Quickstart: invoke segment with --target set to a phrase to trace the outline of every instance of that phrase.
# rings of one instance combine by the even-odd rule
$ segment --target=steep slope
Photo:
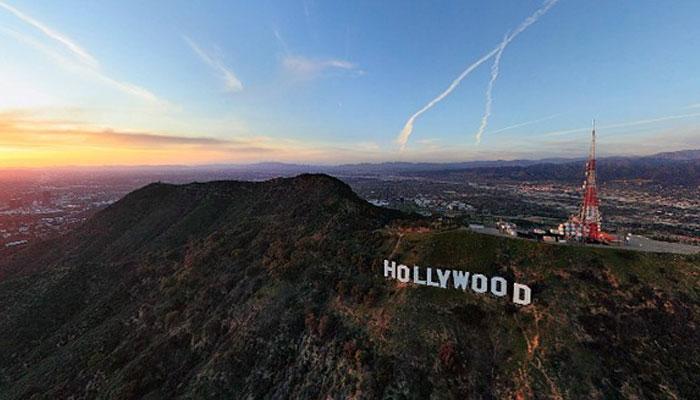
[[[0,399],[47,398],[157,399],[162,398],[545,398],[689,398],[699,391],[700,334],[698,330],[700,258],[643,254],[613,250],[555,246],[477,235],[461,230],[412,233],[406,226],[426,223],[364,203],[344,183],[321,174],[258,183],[224,182],[182,185],[153,184],[133,193],[97,215],[71,236],[27,249],[10,260],[0,261]],[[449,267],[503,277],[532,286],[534,304],[524,307],[487,295],[401,283],[383,278],[382,260],[389,258],[411,265]]]

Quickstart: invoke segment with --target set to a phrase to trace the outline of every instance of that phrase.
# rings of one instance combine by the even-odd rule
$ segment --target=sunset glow
[[[473,15],[492,15],[487,2],[479,5],[480,14],[461,9],[426,9],[399,16],[396,4],[366,4],[352,8],[282,1],[277,7],[221,2],[204,11],[193,11],[189,2],[172,1],[166,10],[155,3],[141,8],[135,1],[94,4],[79,13],[72,12],[77,5],[43,1],[28,3],[0,0],[0,51],[5,61],[0,66],[0,167],[42,167],[62,165],[130,165],[244,163],[275,161],[322,164],[391,161],[451,161],[572,156],[585,149],[588,120],[598,118],[608,154],[633,155],[700,147],[697,70],[700,60],[690,41],[676,41],[679,31],[688,36],[700,30],[689,15],[697,15],[697,3],[685,3],[673,10],[614,5],[595,14],[582,3],[522,2],[485,22]],[[659,12],[671,15],[675,22],[637,38],[622,28],[657,19]],[[445,31],[417,31],[413,28],[425,17],[446,20]],[[671,46],[675,51],[662,58],[636,57]],[[605,32],[611,15],[621,31]],[[662,86],[649,76],[674,77]],[[158,13],[165,15],[155,24],[149,16]],[[483,93],[488,85],[486,112]],[[575,36],[577,47],[565,40]],[[626,48],[622,56],[614,46]],[[478,22],[478,32],[468,28]],[[391,45],[383,41],[392,33]],[[616,62],[602,66],[603,59]]]

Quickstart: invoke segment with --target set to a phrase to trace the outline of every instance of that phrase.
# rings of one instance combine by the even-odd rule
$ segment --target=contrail
[[[502,55],[508,42],[508,35],[506,35],[497,52],[494,59],[494,62],[491,68],[491,77],[488,84],[485,96],[485,107],[479,128],[476,134],[476,145],[480,143],[482,134],[487,126],[489,118],[491,114],[492,102],[492,90],[499,73],[500,61]]]
[[[243,90],[243,86],[241,82],[231,69],[224,65],[222,61],[206,52],[195,43],[192,39],[185,35],[182,35],[183,39],[200,59],[211,68],[219,72],[225,84],[225,89],[230,92],[239,92]]]
[[[443,99],[452,92],[467,75],[498,52],[498,48],[495,48],[471,65],[464,71],[460,75],[460,76],[453,81],[448,88],[418,111],[409,118],[397,139],[397,141],[401,146],[401,150],[403,150],[413,130],[413,124],[417,117],[418,117]]]
[[[552,115],[545,117],[533,120],[523,122],[505,127],[494,131],[490,131],[489,134],[494,134],[521,127],[534,124],[545,121],[550,120],[562,114],[552,114]]]
[[[23,21],[35,27],[49,37],[57,41],[67,48],[83,62],[89,66],[95,68],[99,65],[98,61],[90,54],[76,43],[66,36],[59,32],[55,31],[37,20],[19,10],[0,0],[0,7],[10,12]]]
[[[69,60],[40,42],[11,29],[0,28],[0,33],[7,35],[43,53],[64,68],[92,77],[123,92],[154,103],[167,104],[155,95],[146,89],[130,83],[112,78],[101,71],[99,61],[66,35],[51,28],[30,16],[0,0],[0,9],[5,9],[21,20],[39,30],[49,38],[55,41],[68,50],[72,56]]]
[[[480,126],[475,136],[477,145],[481,143],[481,138],[490,118],[493,98],[492,97],[492,91],[499,74],[500,62],[503,51],[514,38],[525,30],[534,23],[552,7],[556,4],[558,0],[548,0],[543,5],[543,6],[527,19],[514,31],[512,35],[507,35],[502,42],[496,55],[491,70],[491,78],[488,84],[486,92],[485,110],[481,120]]]
[[[146,89],[130,83],[112,78],[104,74],[98,69],[94,69],[73,58],[68,58],[53,50],[49,47],[31,37],[10,29],[0,27],[0,34],[8,36],[13,38],[19,42],[28,46],[42,53],[61,67],[71,72],[95,79],[113,87],[123,92],[143,99],[155,103],[167,104],[155,95]]]
[[[598,129],[608,129],[621,128],[649,124],[671,120],[685,119],[686,118],[700,117],[700,113],[692,113],[688,114],[664,116],[648,119],[639,120],[613,124],[598,127]],[[590,127],[585,128],[580,128],[556,131],[544,133],[541,136],[562,136],[571,133],[586,132],[590,132]]]
[[[536,21],[558,2],[558,0],[546,0],[541,8],[523,21],[517,29],[500,44],[465,69],[445,90],[410,117],[397,138],[397,142],[402,150],[404,149],[413,129],[413,125],[416,119],[450,94],[461,82],[466,77],[475,69],[488,60],[500,52],[516,37]]]

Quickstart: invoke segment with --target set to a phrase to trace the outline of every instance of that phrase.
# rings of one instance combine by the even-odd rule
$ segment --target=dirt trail
[[[550,388],[551,398],[559,400],[564,399],[555,383],[550,377],[544,367],[540,358],[536,356],[536,352],[540,344],[540,329],[539,324],[543,317],[541,313],[535,308],[533,308],[534,323],[535,327],[535,332],[533,336],[529,338],[526,330],[521,327],[527,346],[527,356],[520,371],[520,377],[524,383],[525,387],[520,389],[516,394],[516,398],[523,399],[531,397],[532,391],[527,374],[527,366],[531,364],[539,372],[540,372],[547,382]]]
[[[390,260],[393,259],[399,248],[403,237],[404,235],[404,233],[400,233],[399,232],[397,241],[388,259]]]

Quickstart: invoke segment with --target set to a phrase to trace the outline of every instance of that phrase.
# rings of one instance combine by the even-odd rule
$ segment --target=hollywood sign
[[[508,293],[508,283],[506,279],[496,276],[489,278],[482,274],[473,274],[460,270],[433,268],[428,267],[421,273],[421,267],[416,265],[412,269],[405,265],[384,260],[384,276],[405,283],[412,282],[419,285],[436,287],[445,289],[452,288],[465,291],[469,289],[478,294],[483,294],[488,292],[492,295],[498,297],[505,297]],[[526,305],[531,304],[531,290],[528,286],[514,282],[511,291],[513,304]]]

